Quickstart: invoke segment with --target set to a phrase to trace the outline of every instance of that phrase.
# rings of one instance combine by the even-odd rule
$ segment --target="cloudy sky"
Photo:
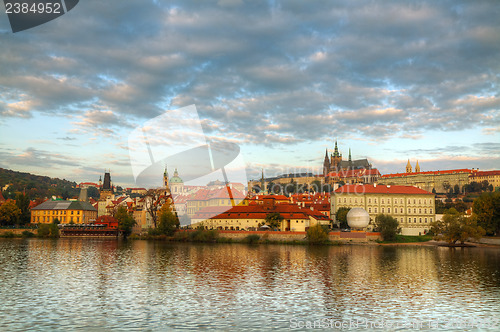
[[[336,139],[345,158],[350,147],[354,159],[367,158],[383,173],[402,172],[409,158],[414,165],[418,158],[422,170],[462,168],[500,169],[500,1],[492,1],[254,1],[232,0],[207,1],[83,0],[72,10],[52,22],[13,34],[3,7],[0,18],[0,167],[80,181],[96,181],[105,168],[111,170],[114,182],[126,186],[135,185],[129,157],[128,137],[134,129],[168,111],[195,104],[205,136],[211,139],[223,138],[239,145],[250,179],[258,175],[262,167],[268,175],[300,169],[320,170],[326,148],[332,149]],[[183,138],[171,137],[173,143]]]

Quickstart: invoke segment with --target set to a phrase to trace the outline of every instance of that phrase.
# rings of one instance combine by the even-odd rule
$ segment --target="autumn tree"
[[[265,220],[265,223],[272,229],[276,229],[280,227],[282,222],[284,218],[283,217],[280,213],[277,212],[267,213]]]
[[[12,200],[8,200],[0,206],[0,224],[3,226],[12,226],[19,222],[18,221],[18,220],[21,214],[21,210],[17,207],[15,202]]]
[[[488,235],[500,234],[500,192],[483,192],[479,197],[474,200],[473,205],[473,211],[477,218],[478,222],[485,230]]]
[[[172,236],[174,234],[175,230],[179,228],[180,223],[178,218],[174,212],[172,212],[171,205],[169,202],[165,202],[158,212],[159,219],[158,221],[158,225],[157,229],[159,234],[163,234],[168,236]]]
[[[158,224],[158,213],[161,208],[161,206],[165,203],[168,198],[165,196],[163,191],[155,189],[149,189],[145,196],[145,210],[149,213],[151,217],[153,222],[154,228],[157,228]]]
[[[118,228],[121,232],[125,240],[132,232],[132,228],[136,225],[136,222],[134,218],[129,214],[127,210],[124,206],[120,206],[117,210],[115,217],[118,221]]]
[[[463,244],[466,241],[470,238],[479,239],[485,234],[485,230],[477,224],[477,219],[475,216],[467,217],[452,208],[447,211],[443,216],[442,220],[431,223],[431,231],[434,235],[434,240],[443,240],[452,245],[459,241]]]

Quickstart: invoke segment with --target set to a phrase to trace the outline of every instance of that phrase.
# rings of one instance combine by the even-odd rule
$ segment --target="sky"
[[[417,159],[422,171],[465,168],[500,169],[500,1],[495,1],[261,1],[225,0],[209,1],[82,0],[68,13],[48,23],[13,34],[7,16],[0,4],[0,167],[81,182],[96,182],[105,169],[110,169],[113,183],[132,188],[136,180],[131,164],[129,137],[134,130],[163,114],[195,105],[204,136],[210,141],[225,140],[240,147],[238,161],[248,179],[260,178],[261,170],[268,176],[299,171],[320,172],[326,149],[332,150],[336,139],[345,159],[351,149],[353,159],[367,158],[382,174],[403,172],[409,158],[414,168]],[[187,141],[180,135],[167,135],[171,145]],[[180,112],[178,122],[190,120]],[[167,165],[171,175],[176,165]]]

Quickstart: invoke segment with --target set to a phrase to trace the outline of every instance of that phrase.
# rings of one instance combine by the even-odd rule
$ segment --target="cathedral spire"
[[[406,173],[412,173],[412,167],[410,163],[410,162],[409,158],[406,166]]]
[[[348,161],[351,162],[352,162],[351,153],[351,148],[349,148],[349,154]]]
[[[416,167],[415,168],[415,172],[418,173],[420,172],[420,167],[417,159]]]
[[[339,153],[337,143],[337,141],[335,141],[334,156],[335,157],[339,157]]]

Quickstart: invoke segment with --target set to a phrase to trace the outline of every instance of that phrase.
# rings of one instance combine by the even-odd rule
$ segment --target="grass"
[[[426,242],[432,240],[432,236],[430,235],[413,236],[405,235],[396,235],[396,240],[392,241],[376,241],[379,243],[411,243]]]

